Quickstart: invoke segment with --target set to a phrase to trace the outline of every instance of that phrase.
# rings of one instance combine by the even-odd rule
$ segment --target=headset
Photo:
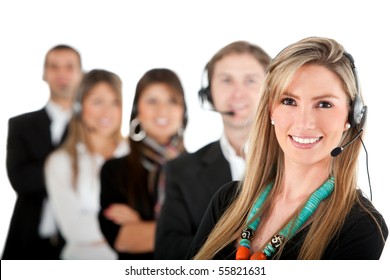
[[[198,95],[201,105],[202,108],[205,109],[215,112],[217,112],[223,115],[230,116],[234,116],[236,112],[232,111],[220,111],[215,108],[212,97],[211,92],[210,84],[208,76],[208,70],[209,64],[207,64],[203,71],[201,84],[202,82],[201,88],[198,92]],[[205,108],[205,104],[207,102],[210,106],[207,108]],[[206,78],[204,77],[207,77],[207,83],[205,82]]]
[[[357,133],[352,139],[342,146],[337,147],[331,151],[331,156],[335,157],[339,155],[343,150],[345,148],[355,141],[355,140],[359,138],[365,151],[366,155],[366,167],[369,187],[370,193],[370,199],[372,202],[372,189],[370,179],[368,164],[368,153],[363,141],[360,136],[363,131],[366,120],[367,114],[367,106],[363,102],[360,90],[356,67],[352,55],[344,51],[344,56],[349,60],[350,64],[354,77],[357,91],[357,95],[351,105],[351,109],[349,113],[348,120],[351,125],[356,131]]]
[[[205,102],[209,102],[214,108],[214,106],[211,93],[210,84],[208,76],[208,68],[209,64],[207,64],[204,69],[203,72],[202,76],[201,87],[199,91],[198,92],[198,96],[202,106],[203,107]],[[206,82],[207,79],[207,84]]]
[[[367,114],[367,107],[363,102],[360,90],[359,82],[356,69],[354,60],[351,54],[344,52],[344,56],[349,60],[354,77],[357,90],[357,94],[352,104],[348,119],[351,126],[356,128],[357,129],[360,125],[361,129],[363,129],[365,122]]]
[[[76,97],[74,101],[72,106],[73,114],[76,118],[80,118],[81,117],[82,109],[82,92],[80,88],[79,88],[76,94]]]
[[[349,60],[352,72],[353,72],[355,83],[357,91],[357,94],[351,105],[351,108],[348,117],[348,121],[351,127],[355,129],[357,133],[352,139],[342,146],[338,146],[331,151],[331,156],[335,157],[339,155],[343,150],[357,139],[359,138],[364,147],[364,144],[360,137],[359,137],[363,132],[367,114],[367,107],[368,106],[364,105],[360,91],[359,82],[356,69],[352,55],[344,51],[344,56]]]

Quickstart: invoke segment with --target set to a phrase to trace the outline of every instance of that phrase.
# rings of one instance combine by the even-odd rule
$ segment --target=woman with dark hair
[[[119,259],[153,259],[156,220],[164,195],[164,187],[165,179],[161,168],[165,162],[176,157],[185,151],[183,143],[183,133],[187,123],[187,113],[183,88],[179,79],[175,73],[167,69],[152,69],[144,74],[137,85],[132,109],[130,127],[130,135],[129,139],[131,152],[128,156],[108,161],[103,167],[101,173],[101,211],[99,216],[100,224],[103,233],[110,244],[119,254]]]
[[[122,84],[120,79],[116,74],[103,70],[92,70],[83,77],[74,106],[74,114],[70,124],[69,134],[65,142],[49,156],[45,164],[45,177],[48,195],[60,233],[65,238],[65,244],[60,257],[64,259],[117,259],[117,253],[110,248],[100,230],[97,216],[99,212],[99,199],[100,189],[99,178],[100,168],[106,160],[115,157],[121,157],[128,153],[129,149],[128,143],[123,138],[120,132],[122,113]]]

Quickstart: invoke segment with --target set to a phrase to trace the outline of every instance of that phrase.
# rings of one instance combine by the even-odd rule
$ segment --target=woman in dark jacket
[[[130,127],[130,152],[128,156],[108,161],[103,167],[101,173],[101,208],[99,219],[102,231],[110,245],[119,253],[119,259],[153,259],[156,220],[163,199],[165,179],[161,168],[165,162],[176,157],[185,151],[183,143],[183,134],[187,121],[187,114],[183,88],[179,79],[175,73],[167,69],[153,69],[144,74],[137,85],[132,109]]]

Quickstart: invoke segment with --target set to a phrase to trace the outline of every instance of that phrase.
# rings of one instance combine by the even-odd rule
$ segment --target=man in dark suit
[[[165,168],[166,172],[166,197],[158,221],[155,248],[155,259],[185,259],[188,250],[208,205],[215,192],[223,185],[233,180],[241,179],[245,168],[244,149],[250,127],[254,117],[258,102],[260,88],[265,76],[265,70],[271,59],[260,47],[243,41],[237,41],[226,46],[216,53],[206,66],[207,75],[209,83],[201,88],[199,95],[203,105],[206,103],[211,106],[211,110],[219,112],[222,116],[224,132],[220,140],[207,145],[194,153],[184,155],[168,163]]]
[[[17,195],[17,198],[6,241],[2,259],[58,259],[61,244],[56,229],[50,206],[48,203],[43,173],[44,162],[49,153],[62,142],[69,121],[71,117],[73,100],[82,76],[80,53],[68,45],[58,45],[49,50],[45,58],[43,80],[48,83],[50,91],[50,98],[47,104],[43,109],[14,117],[9,120],[6,163],[7,171],[10,182]]]

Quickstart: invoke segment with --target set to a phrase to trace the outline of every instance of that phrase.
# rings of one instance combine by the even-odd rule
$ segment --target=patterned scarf
[[[165,199],[165,177],[164,164],[168,161],[175,158],[184,151],[184,148],[182,138],[176,137],[172,138],[172,139],[168,145],[162,145],[158,143],[149,137],[145,137],[142,141],[142,144],[140,148],[140,151],[142,155],[141,162],[143,166],[147,169],[149,173],[148,178],[148,191],[150,194],[154,194],[157,186],[157,199],[154,209],[156,219],[159,214],[162,205]]]

